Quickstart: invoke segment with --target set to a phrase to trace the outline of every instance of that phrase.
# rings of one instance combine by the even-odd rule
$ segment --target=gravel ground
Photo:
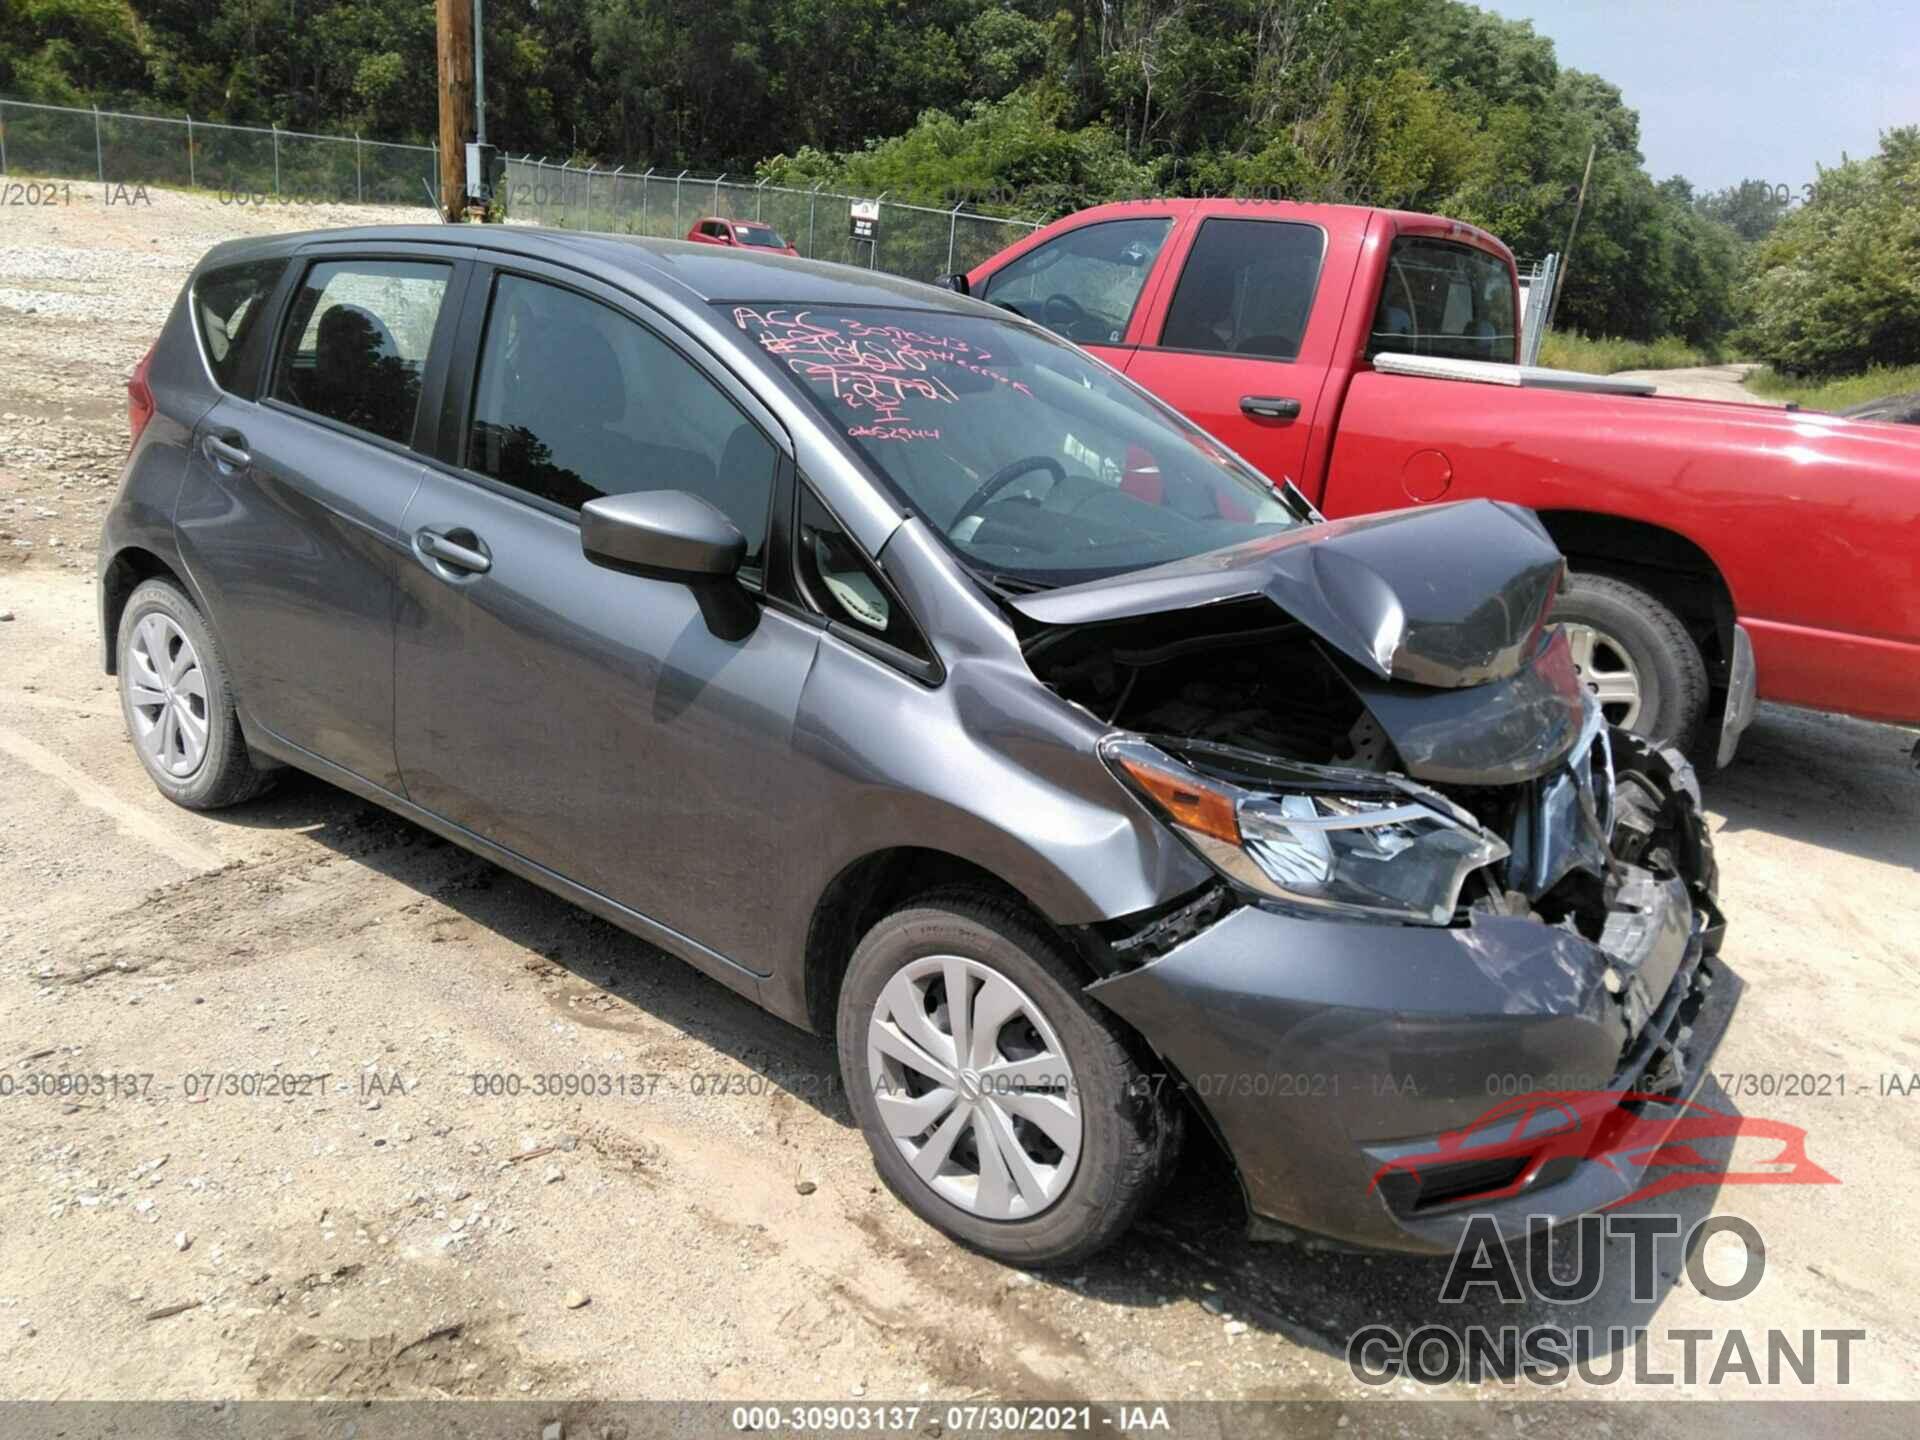
[[[125,446],[123,382],[204,246],[243,229],[392,219],[392,211],[245,212],[159,191],[146,209],[82,205],[0,212],[0,868],[0,1078],[0,1397],[565,1397],[1318,1399],[1356,1407],[1428,1391],[1359,1385],[1344,1363],[1345,1338],[1365,1323],[1649,1324],[1656,1370],[1680,1366],[1668,1329],[1861,1328],[1847,1387],[1826,1363],[1813,1387],[1685,1386],[1680,1395],[1916,1397],[1915,1105],[1882,1080],[1920,1072],[1913,994],[1920,918],[1920,779],[1902,764],[1911,732],[1764,708],[1736,767],[1708,782],[1735,965],[1752,987],[1703,1099],[1806,1127],[1809,1151],[1841,1184],[1690,1189],[1662,1206],[1748,1217],[1768,1244],[1765,1281],[1742,1302],[1712,1301],[1667,1256],[1657,1305],[1635,1305],[1616,1262],[1599,1297],[1579,1307],[1437,1304],[1443,1264],[1248,1244],[1230,1175],[1202,1144],[1159,1209],[1125,1245],[1068,1275],[1027,1276],[955,1249],[883,1194],[832,1081],[830,1050],[627,936],[420,830],[319,783],[292,777],[264,801],[212,818],[172,809],[143,778],[98,658],[91,551]],[[1619,1409],[1607,1433],[1752,1433],[1739,1410]],[[1494,1415],[1476,1405],[1394,1412],[1401,1434],[1483,1434]],[[60,1072],[152,1076],[132,1094],[30,1095],[29,1084]],[[625,1095],[536,1095],[535,1075],[639,1076]],[[221,1076],[325,1075],[285,1099],[223,1090]],[[1840,1074],[1847,1088],[1760,1098],[1743,1078]],[[1593,1423],[1551,1405],[1510,1422],[1537,1434],[1593,1434]],[[1559,1394],[1670,1398],[1674,1388],[1575,1383]],[[1528,1390],[1447,1386],[1443,1396],[1492,1398],[1503,1417]],[[475,1072],[522,1076],[519,1095],[475,1095]]]

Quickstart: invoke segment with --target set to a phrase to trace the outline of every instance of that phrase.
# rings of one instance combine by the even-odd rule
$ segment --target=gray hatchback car
[[[1483,501],[1328,523],[1106,365],[1015,316],[934,288],[861,271],[674,242],[467,226],[336,231],[221,244],[202,261],[129,385],[133,448],[100,545],[101,627],[138,756],[165,795],[197,810],[243,802],[289,764],[384,805],[646,939],[791,1022],[835,1037],[849,1106],[889,1187],[924,1218],[970,1246],[1024,1265],[1077,1260],[1119,1236],[1174,1167],[1191,1116],[1231,1155],[1257,1232],[1426,1251],[1448,1248],[1476,1210],[1516,1232],[1528,1213],[1565,1219],[1628,1194],[1645,1162],[1570,1147],[1564,1126],[1471,1127],[1515,1093],[1580,1091],[1647,1124],[1686,1101],[1731,1011],[1710,847],[1686,761],[1606,728],[1548,614],[1563,562],[1530,513]]]

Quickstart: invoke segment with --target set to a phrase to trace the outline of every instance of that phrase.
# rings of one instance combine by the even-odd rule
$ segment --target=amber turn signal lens
[[[1241,841],[1234,799],[1229,793],[1205,785],[1194,776],[1164,769],[1132,756],[1121,755],[1114,757],[1135,783],[1155,801],[1175,824],[1237,847]]]

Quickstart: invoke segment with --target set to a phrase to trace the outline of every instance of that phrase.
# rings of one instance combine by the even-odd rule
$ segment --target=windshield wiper
[[[1057,588],[1053,585],[1042,581],[969,567],[977,578],[989,588],[1005,596],[1016,597]]]

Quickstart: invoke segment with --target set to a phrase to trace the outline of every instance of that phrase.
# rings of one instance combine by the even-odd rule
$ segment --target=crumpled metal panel
[[[1146,570],[1015,599],[1012,607],[1029,620],[1051,627],[1090,625],[1262,596],[1379,680],[1443,689],[1479,686],[1516,675],[1529,658],[1563,576],[1564,561],[1535,516],[1521,508],[1486,499],[1317,524]]]

